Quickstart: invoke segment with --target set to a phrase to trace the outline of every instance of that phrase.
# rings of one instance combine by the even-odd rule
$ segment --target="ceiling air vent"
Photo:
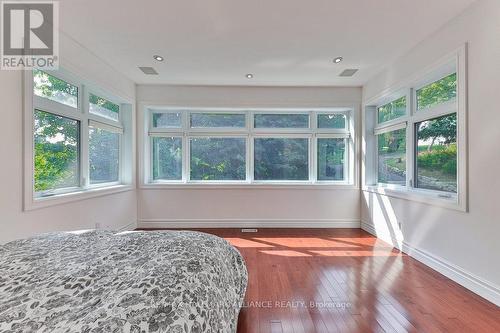
[[[139,68],[144,74],[149,75],[158,75],[158,72],[152,67],[139,67]]]
[[[342,77],[351,77],[359,70],[357,69],[348,69],[344,70],[342,73],[341,72],[339,76]]]

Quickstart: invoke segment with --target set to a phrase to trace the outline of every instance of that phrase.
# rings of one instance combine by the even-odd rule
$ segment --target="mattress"
[[[0,248],[0,332],[7,332],[173,332],[236,332],[237,320],[247,286],[248,276],[244,261],[239,252],[225,240],[205,233],[182,231],[157,231],[116,233],[103,231],[53,233],[9,243]]]

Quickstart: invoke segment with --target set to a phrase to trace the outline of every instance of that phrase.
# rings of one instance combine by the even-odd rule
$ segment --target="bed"
[[[171,333],[192,332],[236,332],[237,320],[247,286],[248,276],[244,261],[239,252],[225,240],[205,233],[184,231],[158,231],[114,233],[107,231],[51,233],[24,240],[14,241],[0,247],[0,332],[167,332]]]

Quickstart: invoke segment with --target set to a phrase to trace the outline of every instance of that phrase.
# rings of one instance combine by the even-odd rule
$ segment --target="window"
[[[111,102],[103,98],[97,96],[91,93],[89,95],[89,112],[103,117],[111,120],[118,121],[119,119],[119,105]]]
[[[190,180],[245,180],[246,176],[246,138],[216,138],[211,137],[207,138],[190,138]]]
[[[345,168],[347,139],[341,138],[317,138],[317,157],[318,161],[317,166],[318,181],[340,181],[345,179]]]
[[[87,90],[87,86],[62,70],[48,73],[39,70],[27,71],[25,84],[27,97],[25,136],[30,138],[26,145],[26,169],[34,172],[26,174],[26,207],[43,206],[48,200],[37,203],[38,199],[51,197],[56,198],[61,194],[82,192],[95,187],[104,187],[121,183],[121,171],[123,126],[120,117],[120,104],[94,94]],[[81,103],[80,98],[86,98],[88,103]]]
[[[153,180],[182,180],[182,137],[152,137],[153,172]]]
[[[118,182],[119,178],[120,144],[120,131],[107,128],[102,128],[97,124],[92,124],[89,128],[89,166],[90,184],[96,184]]]
[[[246,125],[246,121],[245,114],[236,114],[214,113],[190,113],[190,124],[191,128],[244,128]]]
[[[351,183],[352,167],[349,152],[353,147],[350,129],[351,110],[319,111],[268,111],[254,110],[244,111],[227,109],[223,110],[185,110],[178,112],[148,107],[146,111],[146,120],[149,125],[148,144],[144,146],[149,150],[146,183],[231,183],[340,183],[347,184]],[[169,115],[169,121],[159,122],[164,115]],[[164,126],[175,122],[177,126]]]
[[[33,70],[33,93],[38,96],[44,98],[66,105],[73,108],[78,108],[78,87],[40,70]]]
[[[254,114],[254,128],[309,128],[309,114]]]
[[[317,118],[317,127],[320,128],[343,129],[346,128],[347,121],[347,117],[345,114],[339,113],[330,113],[328,114],[318,114]]]
[[[416,143],[415,186],[418,188],[456,193],[457,191],[457,122],[456,114],[451,114],[445,116],[416,123],[415,127],[416,135]]]
[[[465,68],[464,61],[465,53],[462,49],[453,61],[432,71],[421,79],[408,86],[406,96],[410,96],[412,100],[408,114],[403,111],[403,98],[373,108],[376,112],[375,121],[372,121],[374,131],[373,142],[369,138],[367,146],[372,147],[375,155],[372,171],[367,173],[368,184],[377,184],[397,191],[404,190],[405,195],[422,201],[466,209],[466,142],[465,118],[466,106],[464,75]],[[395,110],[394,104],[402,106],[398,117],[388,110]],[[366,164],[372,164],[369,159]],[[434,199],[424,201],[429,197]]]
[[[406,185],[406,128],[387,132],[378,135],[378,179],[379,183]]]
[[[34,110],[34,188],[37,193],[44,194],[49,194],[51,190],[76,187],[80,186],[79,163],[80,158],[79,137],[80,126],[79,121],[38,110]]]
[[[182,124],[181,113],[179,112],[153,112],[152,115],[153,127],[156,128],[182,128]]]
[[[457,76],[455,72],[439,80],[420,89],[416,91],[417,110],[427,109],[437,105],[451,101],[456,98],[456,94]]]
[[[254,176],[255,180],[309,180],[309,139],[305,138],[256,138],[254,141],[254,156],[255,172]]]
[[[382,123],[402,117],[406,114],[406,97],[404,96],[391,102],[381,106],[377,108],[378,118],[378,123]]]

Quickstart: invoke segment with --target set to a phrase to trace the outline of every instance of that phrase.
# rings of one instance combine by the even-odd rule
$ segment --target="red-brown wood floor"
[[[458,332],[500,332],[500,308],[469,291],[437,272],[393,248],[386,243],[359,229],[261,229],[256,233],[243,233],[238,229],[197,229],[225,238],[240,250],[247,264],[249,280],[244,307],[240,312],[238,328],[239,333],[257,332],[261,333],[294,332]]]

